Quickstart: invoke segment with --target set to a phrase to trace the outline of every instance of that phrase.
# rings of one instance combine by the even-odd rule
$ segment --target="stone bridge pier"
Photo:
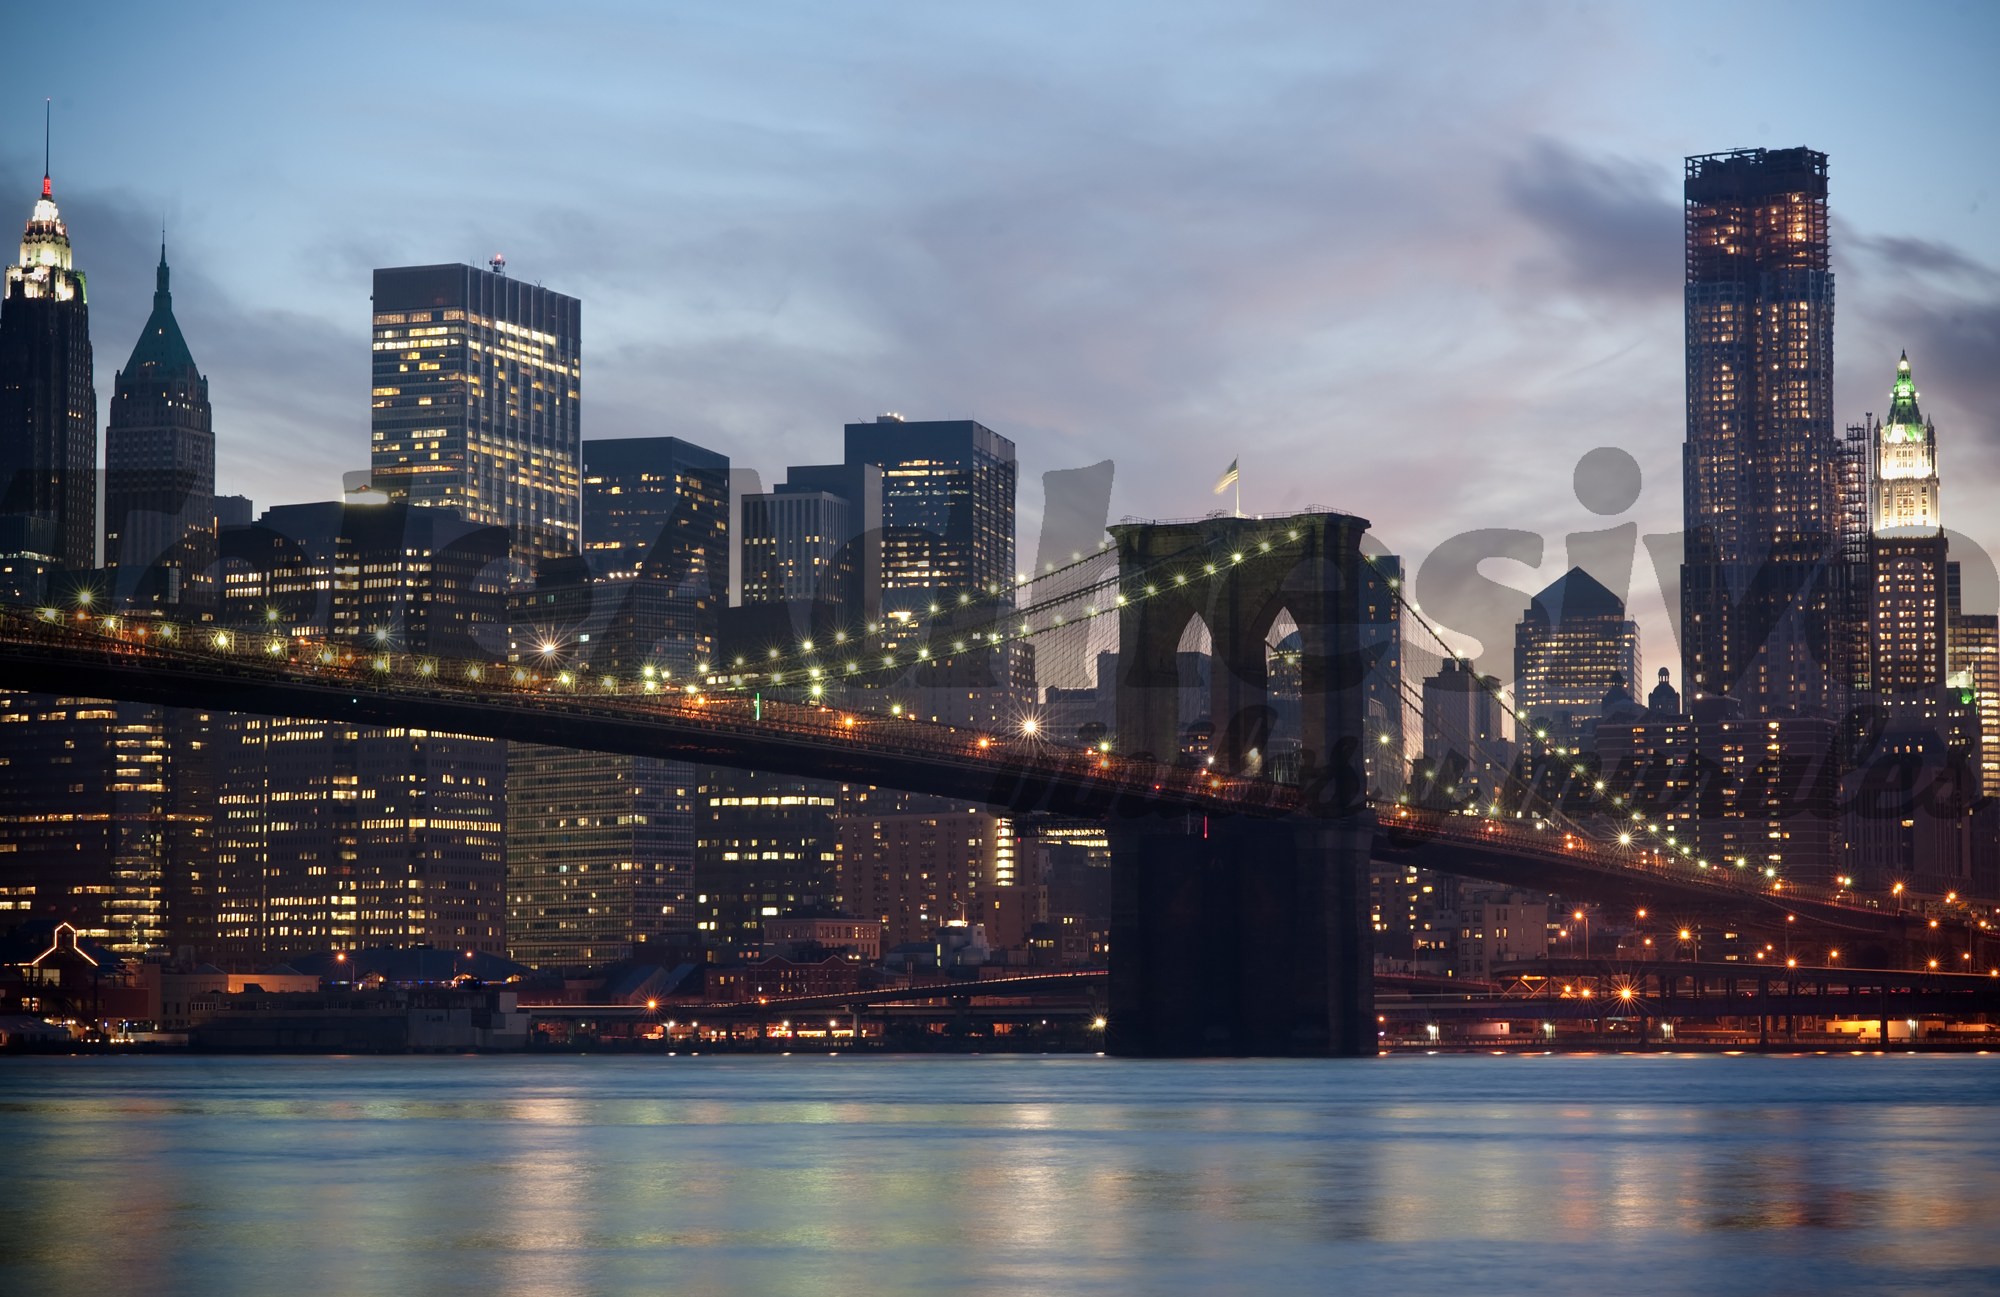
[[[1363,795],[1363,683],[1361,518],[1322,513],[1258,519],[1228,517],[1114,526],[1124,582],[1115,696],[1117,745],[1125,753],[1208,766],[1223,778],[1285,777],[1306,789],[1306,812],[1288,817],[1128,816],[1111,824],[1113,899],[1108,1049],[1129,1056],[1360,1055],[1376,1053],[1368,870],[1374,825]],[[1296,627],[1297,754],[1272,752],[1272,630],[1286,614]],[[1182,638],[1197,619],[1212,648],[1206,703],[1213,739],[1189,744],[1183,726]]]

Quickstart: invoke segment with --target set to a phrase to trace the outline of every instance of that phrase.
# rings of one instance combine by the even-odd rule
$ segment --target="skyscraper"
[[[787,479],[770,492],[745,496],[742,501],[742,602],[746,604],[831,605],[830,617],[843,627],[881,620],[882,470],[873,464],[790,467]]]
[[[121,607],[135,608],[185,607],[212,612],[217,601],[212,569],[216,555],[214,477],[215,446],[207,381],[197,368],[173,313],[165,248],[162,243],[152,312],[124,368],[118,372],[106,435],[105,564],[115,574],[114,595]]]
[[[580,543],[580,301],[508,278],[498,257],[489,271],[462,264],[379,269],[374,272],[371,460],[374,485],[413,504],[453,506],[469,523],[505,526],[511,536],[516,577],[524,577],[540,559],[576,554]]]
[[[85,276],[74,268],[68,235],[52,197],[52,185],[46,169],[42,189],[23,234],[18,265],[6,267],[4,301],[0,301],[0,553],[42,555],[77,573],[95,567],[96,407]]]
[[[1685,181],[1687,429],[1683,460],[1686,549],[1682,586],[1684,680],[1691,696],[1730,694],[1755,715],[1824,711],[1836,704],[1830,568],[1839,560],[1839,454],[1832,423],[1834,281],[1828,251],[1826,154],[1797,148],[1743,150],[1687,158]]]
[[[215,867],[201,904],[212,926],[194,944],[217,957],[235,959],[417,944],[499,953],[505,949],[504,855],[506,742],[419,729],[233,714],[215,718]],[[224,617],[258,629],[281,625],[289,634],[344,637],[402,652],[450,656],[497,650],[502,632],[507,532],[498,526],[469,526],[454,510],[397,503],[286,506],[265,511],[256,526],[229,537]]]
[[[848,424],[845,429],[845,463],[879,466],[883,475],[883,605],[887,615],[926,616],[930,605],[955,606],[961,593],[974,603],[1011,595],[1015,578],[1015,517],[1017,478],[1014,443],[973,420],[911,422],[886,414],[872,423]]]
[[[645,571],[713,610],[728,604],[730,582],[728,534],[730,461],[727,456],[678,438],[666,436],[591,440],[583,445],[582,503],[584,550],[598,575]]]
[[[673,437],[589,441],[584,447],[583,558],[544,564],[533,587],[517,587],[510,600],[510,656],[526,664],[631,677],[650,673],[673,688],[714,660],[721,613],[728,597],[728,457]],[[697,919],[690,903],[696,863],[696,768],[689,763],[516,742],[509,748],[507,874],[510,955],[523,962],[546,967],[594,965],[628,957],[641,942],[693,935]]]
[[[1582,568],[1573,568],[1534,597],[1516,629],[1515,664],[1517,706],[1537,732],[1547,732],[1549,744],[1569,748],[1586,742],[1595,728],[1606,693],[1616,684],[1635,689],[1641,669],[1638,624],[1627,617],[1624,602]]]
[[[1943,527],[1935,426],[1922,417],[1906,352],[1899,360],[1889,414],[1877,428],[1870,553],[1873,576],[1870,615],[1870,682],[1875,695],[1885,700],[1932,694],[1945,683],[1947,626],[1947,542]]]

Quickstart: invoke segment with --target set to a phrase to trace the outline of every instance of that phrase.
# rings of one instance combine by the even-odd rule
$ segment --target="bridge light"
[[[858,663],[850,660],[845,667],[845,672],[850,675],[858,672]]]
[[[45,607],[40,610],[40,616],[43,621],[56,621],[60,613],[56,608]]]
[[[903,715],[904,709],[902,703],[894,703],[891,708],[891,715],[899,717]]]
[[[1092,1019],[1091,1026],[1092,1030],[1101,1031],[1107,1028],[1107,1019],[1103,1016],[1097,1016]]]
[[[1632,838],[1630,832],[1624,832],[1619,835],[1618,840],[1621,845],[1630,845]]]
[[[642,666],[642,678],[650,681],[656,676],[656,668],[650,664]]]
[[[1206,574],[1213,575],[1217,572],[1216,565],[1212,563],[1206,563],[1203,569]]]
[[[1232,554],[1231,559],[1232,563],[1236,563],[1240,564],[1244,559],[1244,555],[1240,550]]]
[[[87,608],[94,603],[94,592],[87,587],[79,590],[76,597],[80,607]]]
[[[809,653],[814,652],[814,643],[811,639],[807,639],[801,642],[800,648],[802,652]]]
[[[934,614],[938,613],[940,610],[939,604],[933,602],[928,605],[929,613]]]
[[[558,678],[559,683],[565,686],[569,686],[573,684],[574,680],[573,674],[566,670],[559,673]]]
[[[1150,596],[1157,594],[1157,585],[1149,583],[1145,589],[1145,593]]]
[[[824,692],[824,685],[817,683],[813,683],[810,688],[811,696],[816,699],[821,698]]]
[[[1259,550],[1262,552],[1269,552],[1272,547],[1268,539],[1259,542]]]
[[[617,683],[615,677],[607,675],[600,678],[601,687],[607,690],[615,690]]]
[[[982,736],[977,741],[977,747],[984,749],[990,748],[992,740],[988,737]]]
[[[466,675],[467,679],[474,681],[482,679],[483,674],[481,666],[475,664],[467,666]]]
[[[1122,607],[1127,605],[1127,596],[1121,593],[1117,597],[1116,602],[1117,606]]]
[[[1040,728],[1039,721],[1031,716],[1024,719],[1021,723],[1021,729],[1024,735],[1033,736],[1037,734]]]
[[[919,660],[927,660],[930,656],[930,650],[926,647],[920,647],[917,652],[917,656]]]
[[[775,661],[780,657],[780,651],[775,645],[768,650],[768,659]]]
[[[1618,995],[1621,1001],[1630,1002],[1634,995],[1633,987],[1628,986],[1621,986],[1618,991]]]
[[[895,659],[893,654],[885,654],[883,657],[883,667],[893,667]]]
[[[848,728],[853,728],[856,724],[856,720],[854,716],[850,715],[845,715],[842,720],[843,727]]]
[[[227,649],[231,646],[231,636],[225,631],[217,631],[211,641],[216,648]]]
[[[1176,573],[1174,579],[1175,585],[1184,585],[1186,581],[1186,577],[1184,573]]]

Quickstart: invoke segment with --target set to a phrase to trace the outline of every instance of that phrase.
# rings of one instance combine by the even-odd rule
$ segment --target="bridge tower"
[[[1165,761],[1209,762],[1219,777],[1271,777],[1264,750],[1274,721],[1268,666],[1271,628],[1287,612],[1298,629],[1301,760],[1282,775],[1305,789],[1306,811],[1287,817],[1128,816],[1114,821],[1109,1049],[1131,1056],[1356,1055],[1376,1053],[1368,869],[1374,824],[1365,799],[1362,750],[1365,664],[1360,630],[1364,520],[1335,512],[1275,518],[1216,517],[1190,522],[1113,526],[1124,583],[1114,699],[1119,749]],[[1210,636],[1209,715],[1215,731],[1209,753],[1182,757],[1180,645],[1191,621],[1198,618]]]

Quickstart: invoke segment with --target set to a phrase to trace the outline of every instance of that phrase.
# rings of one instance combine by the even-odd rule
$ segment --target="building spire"
[[[166,256],[166,247],[165,224],[163,219],[161,239],[160,259],[156,271],[156,279],[155,310],[170,309],[171,301],[169,286],[169,269]]]

